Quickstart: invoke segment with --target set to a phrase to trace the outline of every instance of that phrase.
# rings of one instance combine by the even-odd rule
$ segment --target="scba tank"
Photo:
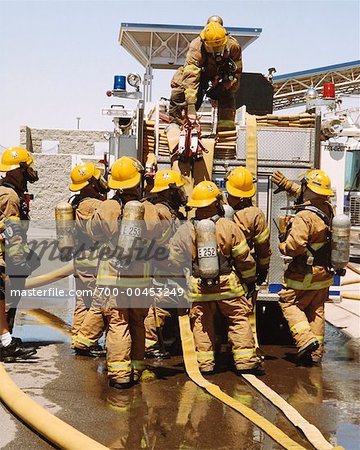
[[[339,271],[345,269],[349,261],[350,249],[350,233],[351,225],[350,220],[348,216],[344,214],[339,214],[334,217],[332,221],[331,246],[331,264],[335,271]]]
[[[74,231],[75,227],[74,220],[74,212],[73,208],[71,204],[67,202],[60,202],[55,208],[56,233],[57,237],[58,244],[58,248],[60,252],[65,252],[70,251],[74,248],[75,244]]]
[[[198,222],[196,228],[197,253],[200,279],[202,279],[203,283],[210,286],[216,283],[219,273],[219,260],[217,251],[216,228],[215,223],[209,219],[203,219]]]
[[[133,253],[135,240],[141,238],[142,234],[145,209],[144,205],[139,201],[134,200],[126,203],[124,207],[120,230],[118,242],[118,248],[122,250],[122,261],[120,265],[124,268],[128,266],[135,255]]]

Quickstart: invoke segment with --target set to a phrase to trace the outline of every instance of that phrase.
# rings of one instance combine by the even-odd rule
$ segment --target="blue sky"
[[[100,109],[113,103],[105,95],[106,90],[112,88],[113,74],[125,74],[131,71],[143,72],[142,67],[117,43],[121,22],[204,25],[208,16],[218,14],[223,17],[225,26],[244,27],[259,27],[263,30],[258,40],[246,49],[243,56],[245,71],[267,73],[268,67],[275,66],[279,74],[350,61],[359,58],[359,2],[350,0],[326,0],[308,1],[304,0],[232,1],[138,1],[134,0],[100,1],[6,1],[0,0],[0,144],[5,147],[19,144],[19,125],[46,128],[76,128],[76,117],[81,117],[80,127],[87,129],[111,129],[111,120],[100,116]],[[154,71],[154,98],[169,95],[169,82],[173,71]]]

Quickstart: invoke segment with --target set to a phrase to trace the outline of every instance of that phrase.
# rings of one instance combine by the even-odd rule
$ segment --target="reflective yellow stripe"
[[[131,368],[131,361],[127,361],[123,362],[108,362],[107,366],[109,372],[125,371],[129,371]]]
[[[236,257],[241,255],[244,254],[249,251],[249,248],[246,239],[244,239],[240,244],[232,248],[231,255],[232,253],[232,257],[236,258]]]
[[[270,260],[270,256],[262,258],[260,258],[258,260],[259,265],[264,266],[269,264]]]
[[[297,333],[302,330],[309,330],[311,329],[309,323],[306,321],[301,321],[290,327],[290,330],[293,335],[299,334]]]
[[[150,339],[147,338],[145,341],[145,347],[148,348],[153,346],[158,343],[157,342],[157,341]]]
[[[227,128],[235,128],[235,121],[233,120],[218,120],[218,127]]]
[[[255,277],[256,273],[256,268],[255,266],[249,270],[241,271],[241,275],[243,279],[251,278]]]
[[[294,289],[301,290],[318,290],[323,289],[329,287],[333,285],[333,278],[332,278],[328,280],[320,281],[312,283],[309,283],[308,280],[304,280],[304,282],[293,280],[289,278],[285,278],[284,286],[287,287]]]
[[[322,242],[318,243],[314,243],[310,244],[310,247],[315,250],[317,250],[324,246],[326,242]]]
[[[255,235],[254,242],[257,244],[261,244],[267,240],[269,239],[270,233],[269,228],[266,228],[264,231],[256,236]]]
[[[320,335],[316,336],[316,339],[320,342],[318,343],[322,345],[323,343],[324,345],[324,337],[323,335]]]
[[[77,343],[82,344],[88,347],[92,346],[95,342],[96,344],[96,340],[92,340],[80,334],[79,334],[75,337],[74,342]]]
[[[169,258],[169,260],[181,263],[186,261],[186,257],[184,257],[184,254],[179,254],[175,252],[170,249]]]
[[[167,241],[170,237],[172,233],[173,230],[169,227],[162,236],[163,237],[159,238],[156,242],[159,244],[162,244]]]
[[[214,351],[202,352],[198,351],[197,354],[197,358],[198,362],[202,362],[210,360],[212,361],[215,359],[214,355]]]
[[[198,66],[191,64],[183,67],[183,73],[192,73],[197,74],[201,72],[201,68],[198,67]]]
[[[190,88],[186,88],[185,91],[185,97],[186,99],[191,98],[196,98],[197,94],[197,90],[195,89]]]
[[[238,288],[239,289],[229,291],[216,293],[212,294],[202,294],[190,292],[188,294],[189,297],[192,302],[215,301],[219,301],[220,300],[236,298],[241,296],[245,294],[243,287],[242,286]]]
[[[246,348],[234,351],[233,352],[234,360],[243,359],[248,359],[252,357],[252,356],[256,356],[256,352],[255,348]]]
[[[150,263],[144,263],[143,268],[144,273],[143,276],[135,276],[131,278],[126,277],[119,274],[119,276],[111,274],[114,270],[108,261],[101,261],[98,272],[96,284],[102,286],[112,286],[135,287],[148,287],[150,282]]]
[[[145,364],[144,361],[140,360],[132,360],[131,363],[131,367],[135,369],[140,369],[144,368]]]

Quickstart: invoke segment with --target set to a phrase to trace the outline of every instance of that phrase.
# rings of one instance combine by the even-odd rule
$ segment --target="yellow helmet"
[[[108,183],[109,188],[114,189],[128,189],[132,188],[136,186],[140,183],[141,179],[141,174],[144,169],[140,162],[136,159],[128,156],[123,156],[114,162],[113,166],[111,168],[111,174],[109,178]]]
[[[26,163],[27,167],[28,166],[32,165],[33,159],[30,154],[25,148],[19,147],[12,147],[14,148],[9,148],[5,150],[1,157],[0,170],[2,172],[7,172],[19,168],[21,163]]]
[[[331,183],[330,179],[325,172],[319,169],[315,169],[310,171],[305,175],[304,179],[308,188],[317,194],[327,196],[332,196],[335,194],[331,188]]]
[[[220,24],[222,27],[223,25],[223,20],[220,16],[216,15],[215,15],[208,17],[207,24],[209,24],[211,22],[216,22]]]
[[[216,184],[210,181],[202,181],[194,187],[193,191],[192,191],[190,200],[188,201],[187,206],[194,207],[205,207],[210,205],[216,201],[221,195],[220,191]]]
[[[69,189],[73,192],[78,191],[82,189],[89,184],[89,180],[93,177],[98,180],[101,175],[101,170],[96,167],[94,163],[90,162],[85,162],[87,163],[80,164],[74,167],[71,172],[70,177],[72,182]]]
[[[225,47],[228,42],[228,36],[226,31],[224,27],[217,22],[213,21],[208,23],[201,32],[200,35],[205,47],[205,50],[209,53],[223,53]]]
[[[150,192],[153,193],[161,192],[165,190],[169,189],[171,184],[176,185],[176,187],[180,187],[185,186],[180,173],[174,170],[161,170],[155,174],[154,181],[154,185]]]
[[[249,170],[243,167],[237,167],[229,172],[226,178],[226,189],[231,196],[238,197],[247,198],[252,197],[255,193],[255,187],[253,181],[253,177]]]

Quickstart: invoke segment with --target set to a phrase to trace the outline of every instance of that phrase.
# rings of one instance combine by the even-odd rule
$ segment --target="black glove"
[[[268,269],[260,269],[257,274],[256,284],[259,285],[263,284],[266,281],[268,273]]]
[[[13,238],[16,236],[21,236],[23,239],[24,235],[24,230],[21,226],[19,221],[8,219],[7,218],[4,222],[6,228],[5,229],[3,233],[5,238],[6,242],[8,242]]]
[[[250,283],[246,283],[247,292],[246,296],[247,298],[251,298],[252,297],[255,290],[256,284],[257,283],[254,282]]]
[[[286,233],[279,233],[278,238],[280,243],[282,243],[286,241]]]

